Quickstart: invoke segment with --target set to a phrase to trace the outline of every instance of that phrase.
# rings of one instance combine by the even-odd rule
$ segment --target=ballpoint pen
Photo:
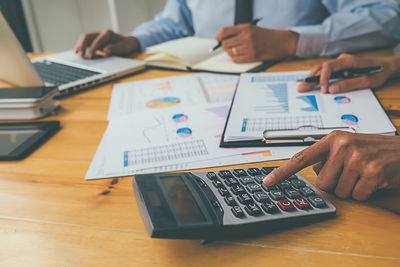
[[[381,72],[384,68],[380,66],[373,66],[371,67],[361,68],[347,69],[331,73],[330,79],[346,79],[369,75],[375,73]],[[319,83],[320,79],[320,76],[313,76],[303,79],[297,80],[297,82],[315,83]]]
[[[210,53],[214,51],[220,47],[222,46],[222,41],[220,41],[217,45],[212,48],[211,47],[209,51]],[[252,25],[256,25],[261,19],[262,21],[262,17],[254,19],[253,19],[250,24]]]

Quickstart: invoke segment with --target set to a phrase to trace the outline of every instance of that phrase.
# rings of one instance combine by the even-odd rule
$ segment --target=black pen
[[[214,51],[220,47],[222,46],[222,42],[221,40],[218,44],[209,50],[210,53]],[[256,25],[261,19],[262,21],[262,17],[254,19],[249,23],[252,25]]]
[[[369,75],[375,73],[381,72],[384,68],[380,66],[374,66],[370,67],[362,68],[347,69],[331,73],[330,80],[333,79],[346,79]],[[297,80],[297,82],[315,83],[319,83],[320,79],[320,76],[313,76],[303,79]]]

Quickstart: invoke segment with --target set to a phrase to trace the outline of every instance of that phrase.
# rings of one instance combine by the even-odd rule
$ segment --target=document
[[[191,74],[161,78],[138,81],[116,84],[114,85],[108,115],[108,120],[121,116],[133,114],[139,112],[150,112],[160,110],[166,110],[176,107],[180,107],[201,105],[207,103],[219,103],[231,101],[239,77],[235,75],[229,75],[201,73],[199,74]]]
[[[261,140],[266,129],[272,132],[286,131],[297,131],[300,135],[301,131],[318,131],[322,129],[331,129],[327,132],[337,129],[350,129],[358,133],[394,134],[396,130],[370,89],[359,90],[340,94],[323,94],[318,90],[302,93],[297,92],[298,84],[296,80],[307,76],[308,72],[283,72],[277,73],[242,74],[234,98],[224,134],[224,142]]]
[[[123,116],[111,120],[85,178],[94,179],[130,175],[157,171],[161,169],[165,171],[173,171],[208,167],[213,166],[234,164],[287,158],[301,148],[287,148],[280,150],[276,149],[255,148],[226,149],[218,147],[230,104],[206,104],[198,107],[176,107],[166,110],[147,112],[141,112],[127,116]]]

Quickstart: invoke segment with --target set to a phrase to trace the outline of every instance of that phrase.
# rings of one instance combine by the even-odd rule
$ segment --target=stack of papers
[[[192,169],[280,159],[287,158],[305,147],[269,148],[220,148],[219,144],[238,78],[238,76],[210,74],[192,74],[179,76],[118,84],[114,86],[109,111],[109,124],[85,178],[94,179],[124,176],[136,174]]]

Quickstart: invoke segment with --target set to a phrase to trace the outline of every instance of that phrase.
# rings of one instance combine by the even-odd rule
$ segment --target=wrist
[[[299,37],[299,34],[293,31],[287,31],[288,33],[288,39],[283,42],[287,44],[286,50],[288,54],[288,56],[294,56],[296,55],[297,45]]]
[[[132,53],[140,51],[140,43],[138,39],[134,36],[126,36],[126,39],[131,52]]]

